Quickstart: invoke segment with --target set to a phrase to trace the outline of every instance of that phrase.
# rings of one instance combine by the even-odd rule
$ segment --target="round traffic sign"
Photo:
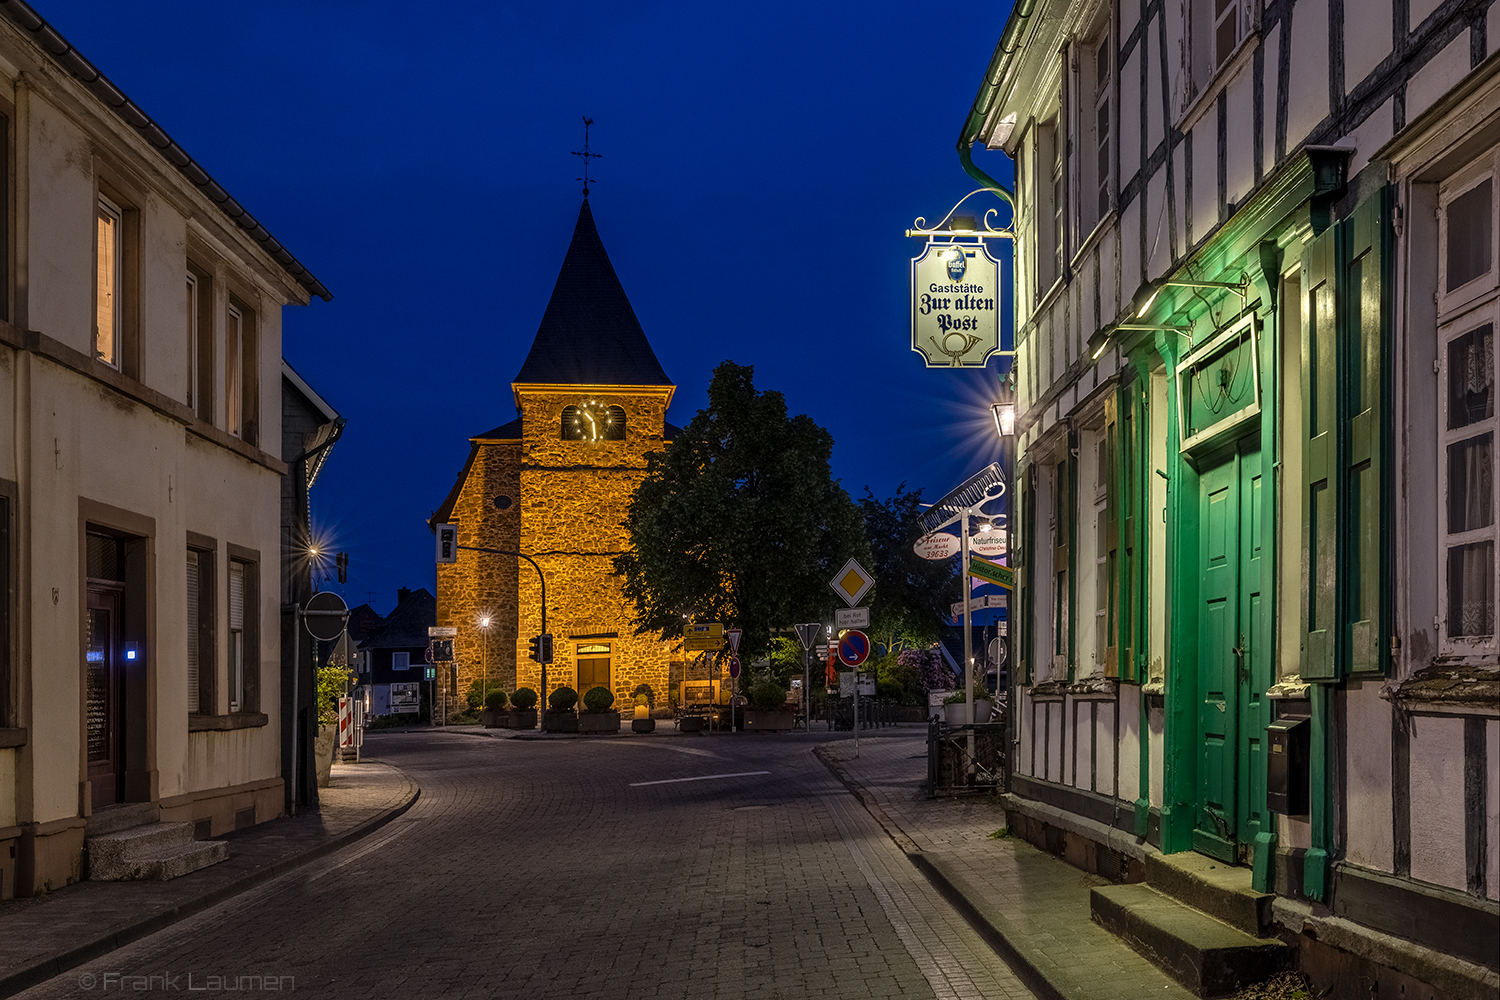
[[[729,663],[729,673],[732,678],[739,678],[741,671],[741,660],[736,656],[730,658]]]
[[[844,633],[838,644],[838,657],[846,666],[857,666],[865,662],[871,652],[871,644],[867,635],[859,630],[851,630]]]
[[[324,591],[317,594],[310,598],[304,611],[304,619],[308,632],[316,639],[326,641],[337,639],[344,631],[348,613],[347,605],[338,594]]]

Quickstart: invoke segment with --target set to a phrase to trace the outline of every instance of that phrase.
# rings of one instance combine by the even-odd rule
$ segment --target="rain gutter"
[[[295,280],[312,294],[331,302],[331,292],[231,196],[152,119],[101,73],[51,25],[22,0],[0,0],[0,10],[14,23],[28,32],[56,63],[75,77],[154,147],[231,219],[243,229]]]
[[[973,103],[958,140],[957,149],[961,164],[965,172],[984,187],[993,190],[1014,208],[1015,201],[1013,192],[975,165],[972,159],[971,149],[996,99],[1000,85],[1006,77],[1019,46],[1019,39],[1036,5],[1036,0],[1018,0],[989,64],[984,81]]]

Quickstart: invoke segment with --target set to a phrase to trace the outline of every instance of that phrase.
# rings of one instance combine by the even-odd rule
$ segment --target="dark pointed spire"
[[[582,203],[572,240],[529,354],[513,382],[520,384],[646,385],[672,385],[650,345],[601,242],[587,198]]]

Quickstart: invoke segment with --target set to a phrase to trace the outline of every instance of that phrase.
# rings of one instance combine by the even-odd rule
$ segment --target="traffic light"
[[[539,637],[540,641],[540,662],[544,664],[549,664],[553,662],[553,636],[549,633],[544,633]]]
[[[544,662],[542,658],[542,636],[534,636],[529,641],[530,651],[529,658],[538,663]]]
[[[341,584],[347,583],[349,555],[345,552],[341,552],[336,555],[337,580]]]

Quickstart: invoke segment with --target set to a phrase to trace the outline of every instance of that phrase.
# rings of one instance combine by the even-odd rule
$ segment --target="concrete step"
[[[160,819],[160,810],[157,805],[150,803],[122,803],[97,809],[87,818],[85,835],[89,837],[116,832],[144,824],[157,823]]]
[[[1145,861],[1145,882],[1154,889],[1253,936],[1266,936],[1271,932],[1274,895],[1257,892],[1251,888],[1252,871],[1248,868],[1230,865],[1191,850],[1168,855],[1150,854]]]
[[[169,879],[228,858],[227,843],[211,841],[194,842],[192,824],[152,822],[86,838],[89,879],[97,880]]]
[[[1228,996],[1247,985],[1262,982],[1289,967],[1290,950],[1279,940],[1251,935],[1140,883],[1094,888],[1091,893],[1091,914],[1095,922],[1120,938],[1200,998]]]

